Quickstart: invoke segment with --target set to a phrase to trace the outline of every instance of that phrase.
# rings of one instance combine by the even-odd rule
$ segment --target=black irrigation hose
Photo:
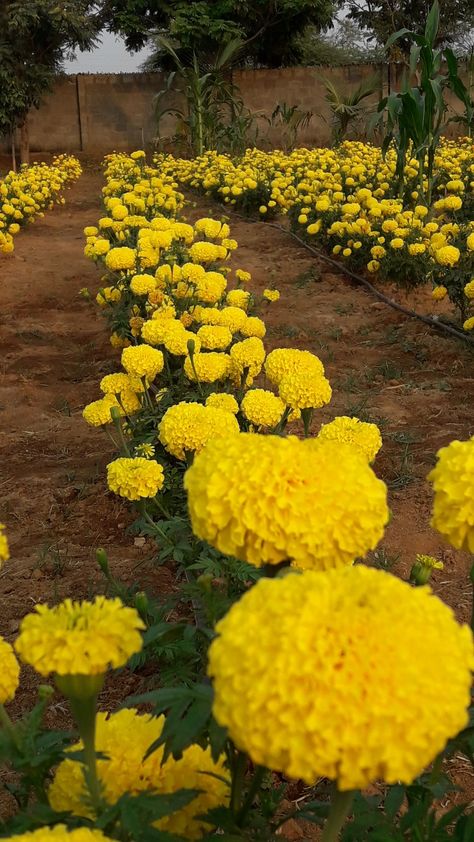
[[[306,242],[295,233],[275,223],[258,220],[254,220],[244,216],[233,210],[231,212],[245,221],[272,227],[290,236],[315,256],[324,261],[349,277],[361,284],[377,298],[395,310],[402,313],[407,316],[417,319],[431,327],[437,330],[442,330],[462,340],[474,349],[474,342],[465,334],[437,319],[422,315],[399,304],[382,293],[364,277],[351,271],[339,262],[331,258],[321,251],[315,248]],[[227,212],[230,209],[224,206]]]

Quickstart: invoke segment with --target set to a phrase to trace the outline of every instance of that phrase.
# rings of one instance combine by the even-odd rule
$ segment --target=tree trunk
[[[20,126],[20,158],[21,164],[30,164],[29,134],[28,118],[26,118],[24,123]]]
[[[17,171],[16,158],[16,149],[15,138],[16,130],[14,127],[11,132],[11,151],[12,169],[15,173]]]

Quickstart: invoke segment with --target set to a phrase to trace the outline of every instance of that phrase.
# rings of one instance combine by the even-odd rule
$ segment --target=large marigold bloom
[[[142,647],[141,631],[144,625],[136,610],[125,606],[119,598],[109,599],[99,595],[93,602],[85,601],[79,602],[68,599],[53,608],[43,604],[35,605],[35,611],[27,615],[21,622],[19,635],[15,643],[15,648],[22,660],[44,676],[54,673],[58,675],[97,675],[105,673],[109,667],[116,668],[124,665],[132,655],[140,651]]]
[[[180,460],[185,461],[187,453],[198,453],[209,440],[220,438],[226,439],[239,433],[239,425],[234,415],[230,412],[214,406],[205,406],[197,403],[184,401],[170,407],[163,416],[159,426],[159,439],[167,451]]]
[[[285,375],[299,372],[303,370],[308,370],[315,376],[319,376],[324,375],[324,367],[320,359],[309,351],[290,348],[277,348],[270,352],[265,361],[265,372],[270,381],[277,386]]]
[[[378,452],[382,446],[382,438],[379,429],[375,423],[362,422],[357,417],[337,416],[332,422],[322,425],[321,429],[318,435],[318,439],[330,440],[344,442],[352,445],[365,455],[369,462],[373,462]]]
[[[439,451],[437,464],[427,477],[433,485],[435,495],[433,509],[432,526],[445,537],[456,548],[474,553],[474,437],[467,441],[454,441]]]
[[[100,830],[82,827],[71,830],[64,825],[59,824],[52,827],[45,826],[38,829],[13,836],[9,838],[15,842],[109,842],[110,838],[105,836]]]
[[[164,478],[163,467],[155,461],[140,457],[130,458],[122,457],[116,459],[107,465],[107,481],[109,489],[115,493],[130,500],[138,500],[144,498],[153,497],[163,488]]]
[[[337,443],[244,433],[228,439],[211,441],[184,475],[193,532],[221,551],[257,566],[289,560],[299,567],[323,569],[349,564],[375,547],[382,536],[388,517],[385,484],[377,478],[364,457],[348,445]]]
[[[311,409],[320,408],[330,402],[332,395],[332,390],[329,382],[324,375],[315,375],[313,371],[302,369],[301,371],[287,374],[280,380],[278,388],[280,397],[286,406],[290,407],[295,410]]]
[[[19,682],[19,678],[20,668],[12,647],[9,643],[0,636],[0,705],[10,701],[14,698]]]
[[[124,271],[132,269],[135,267],[136,259],[136,251],[127,247],[118,247],[110,249],[105,258],[105,262],[108,269],[112,271]]]
[[[148,381],[153,381],[157,375],[163,370],[164,364],[164,360],[162,352],[145,344],[145,345],[130,346],[122,351],[121,361],[124,368],[128,374],[141,378],[146,377]]]
[[[279,397],[269,391],[259,388],[247,391],[241,402],[241,408],[246,419],[256,426],[275,427],[281,419],[285,410],[285,406]]]
[[[192,746],[185,750],[180,760],[168,759],[162,766],[163,746],[146,757],[148,749],[161,735],[164,723],[164,717],[155,718],[132,709],[126,709],[110,715],[99,713],[97,719],[96,749],[105,757],[97,761],[97,770],[105,801],[111,805],[126,793],[135,794],[145,791],[161,793],[172,793],[182,788],[202,790],[186,807],[156,823],[158,827],[171,833],[182,834],[185,839],[198,839],[210,826],[196,817],[228,801],[229,788],[225,782],[212,776],[226,777],[223,757],[216,762],[212,760],[210,749]],[[82,766],[76,761],[65,759],[58,767],[48,793],[50,804],[57,812],[68,811],[75,815],[92,818],[93,814],[87,802],[87,793]],[[76,751],[82,749],[82,743],[77,743],[71,750]]]
[[[275,579],[262,579],[237,602],[215,628],[218,635],[210,647],[208,672],[215,686],[214,716],[227,729],[238,748],[248,753],[254,762],[311,784],[320,776],[335,780],[340,790],[363,788],[375,780],[410,783],[468,722],[472,668],[474,664],[472,633],[467,626],[458,626],[452,611],[425,587],[415,589],[388,573],[359,566],[325,573],[310,571]],[[426,651],[436,653],[436,658],[418,658],[421,640]]]
[[[184,367],[184,372],[190,381],[195,381],[211,383],[226,379],[229,374],[231,363],[230,355],[220,352],[194,353],[192,360],[189,356],[185,358]]]
[[[120,406],[114,394],[106,394],[103,398],[92,402],[85,406],[82,414],[85,422],[93,426],[100,426],[112,423],[112,418],[111,411],[113,407],[118,411],[120,411]]]

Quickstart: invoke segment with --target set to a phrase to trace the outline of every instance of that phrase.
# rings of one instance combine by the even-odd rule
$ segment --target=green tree
[[[87,0],[8,0],[2,0],[0,7],[0,134],[13,136],[18,127],[21,132],[21,162],[28,161],[29,148],[27,126],[27,117],[32,107],[38,108],[45,93],[50,90],[55,79],[62,70],[64,60],[73,54],[74,48],[88,49],[94,46],[98,23],[94,2]]]
[[[350,18],[373,40],[380,45],[384,45],[393,33],[403,29],[421,33],[432,4],[432,0],[349,0],[346,4]],[[466,31],[474,28],[474,0],[441,0],[439,26],[434,47],[454,44],[458,40],[460,30]],[[409,36],[404,36],[397,41],[397,47],[402,55],[408,55],[411,43]]]
[[[244,60],[258,65],[275,66],[297,63],[301,56],[297,38],[309,24],[321,29],[331,25],[333,10],[333,0],[167,0],[103,0],[101,7],[103,21],[109,30],[125,37],[127,47],[132,50],[142,47],[146,44],[153,30],[173,40],[177,49],[190,50],[199,55],[215,55],[224,43],[237,38],[247,43],[243,56]]]

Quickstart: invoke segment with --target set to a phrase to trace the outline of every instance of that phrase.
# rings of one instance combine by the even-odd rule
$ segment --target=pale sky
[[[77,52],[75,61],[65,61],[65,72],[69,74],[82,73],[105,73],[136,72],[140,70],[140,66],[150,52],[146,49],[136,53],[127,52],[123,40],[105,31],[102,35],[102,44],[91,52]]]

